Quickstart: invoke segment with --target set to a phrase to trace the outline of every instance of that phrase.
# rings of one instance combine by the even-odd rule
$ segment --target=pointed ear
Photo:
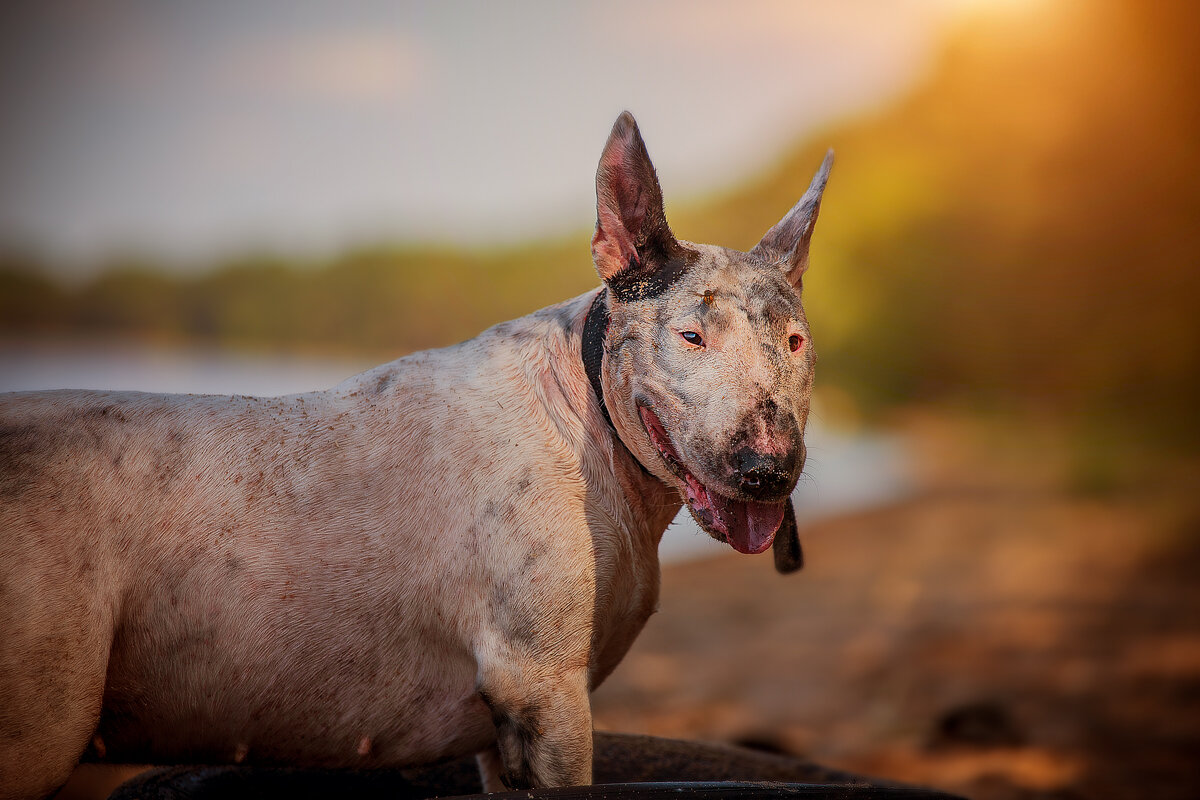
[[[678,261],[683,249],[671,233],[665,217],[662,193],[656,174],[633,116],[627,110],[617,119],[603,151],[596,174],[597,222],[592,242],[592,255],[599,275],[623,301],[621,286],[645,289],[645,282],[656,283],[656,277],[669,263]]]
[[[804,195],[782,220],[772,227],[750,253],[772,263],[780,263],[794,287],[799,291],[802,277],[808,266],[809,248],[822,197],[833,163],[833,151],[830,149]]]
[[[773,542],[773,552],[775,568],[779,573],[786,574],[799,570],[803,565],[803,556],[799,540],[798,530],[793,503],[790,499],[786,503],[784,518]]]

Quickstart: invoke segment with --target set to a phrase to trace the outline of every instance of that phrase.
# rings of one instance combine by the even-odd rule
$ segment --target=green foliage
[[[0,257],[0,333],[13,334],[45,333],[60,330],[65,324],[66,293],[55,283],[45,276],[36,260],[22,255],[8,254]]]
[[[200,275],[178,276],[139,263],[115,263],[86,284],[70,292],[45,277],[28,260],[0,262],[0,330],[15,333],[58,332],[150,337],[259,348],[358,351],[391,356],[470,338],[482,328],[578,294],[597,283],[584,236],[572,240],[477,252],[444,249],[381,247],[351,251],[325,263],[300,267],[284,259],[266,256],[236,259]]]

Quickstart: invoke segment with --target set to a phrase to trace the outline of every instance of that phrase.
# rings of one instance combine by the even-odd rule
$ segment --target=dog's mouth
[[[684,494],[689,511],[703,529],[716,539],[727,542],[737,551],[748,554],[759,554],[770,547],[783,519],[788,499],[773,503],[737,500],[712,491],[702,483],[687,469],[657,416],[652,410],[639,404],[638,409],[650,439],[670,471],[683,483]]]

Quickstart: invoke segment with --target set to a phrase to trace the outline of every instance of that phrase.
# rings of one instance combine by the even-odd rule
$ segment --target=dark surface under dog
[[[116,788],[110,800],[204,800],[277,797],[293,800],[334,797],[387,798],[394,800],[423,800],[430,797],[469,796],[500,798],[596,798],[717,797],[760,798],[788,797],[909,800],[951,798],[945,794],[878,781],[823,767],[797,758],[742,748],[633,735],[597,733],[595,740],[595,786],[478,795],[480,787],[475,760],[471,756],[423,769],[362,771],[275,769],[237,766],[171,767],[147,771]]]

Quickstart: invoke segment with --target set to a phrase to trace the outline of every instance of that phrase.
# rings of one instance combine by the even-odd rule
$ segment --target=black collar
[[[581,343],[582,359],[587,377],[600,408],[613,436],[647,475],[652,475],[624,443],[614,425],[604,399],[601,378],[601,368],[605,347],[605,341],[610,321],[609,309],[606,300],[608,291],[606,287],[597,294],[585,317]]]
[[[582,338],[582,359],[589,382],[606,421],[615,434],[617,434],[603,396],[601,378],[601,369],[605,340],[610,321],[609,312],[606,301],[607,289],[602,289],[596,296],[585,317]]]

